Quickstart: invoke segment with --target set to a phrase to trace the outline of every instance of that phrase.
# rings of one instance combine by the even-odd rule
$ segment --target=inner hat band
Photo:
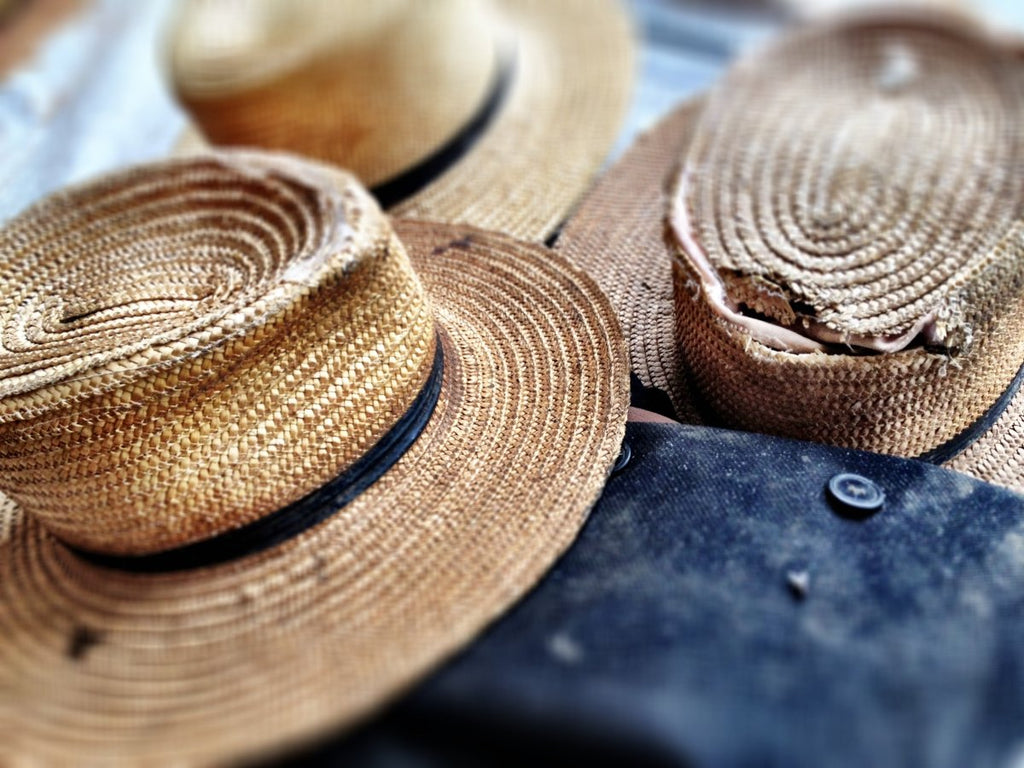
[[[442,344],[438,337],[431,371],[423,387],[410,407],[386,434],[365,454],[340,475],[302,498],[274,512],[245,525],[209,538],[166,551],[143,555],[114,555],[91,552],[69,546],[81,559],[106,567],[136,573],[160,573],[182,571],[216,565],[257,553],[285,542],[332,516],[375,482],[401,458],[422,432],[432,415],[440,394],[444,368]]]
[[[447,171],[469,151],[485,131],[506,98],[513,75],[515,54],[500,56],[496,73],[487,96],[474,117],[446,143],[419,163],[389,180],[369,189],[384,209],[390,208],[415,194]]]
[[[1014,398],[1024,381],[1024,366],[1023,364],[1008,387],[983,415],[978,417],[973,423],[944,443],[916,457],[921,460],[937,464],[942,464],[952,459],[965,450],[978,439],[994,425]]]

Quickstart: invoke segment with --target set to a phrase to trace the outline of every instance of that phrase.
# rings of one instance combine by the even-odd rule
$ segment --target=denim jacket
[[[1024,762],[1024,499],[1012,492],[924,463],[758,435],[679,425],[632,423],[626,434],[632,457],[612,478],[576,543],[533,592],[466,651],[357,733],[300,756],[312,764],[385,766],[607,764],[666,766],[906,766],[1019,768]],[[828,487],[831,479],[850,472],[885,495],[878,510],[852,507]]]

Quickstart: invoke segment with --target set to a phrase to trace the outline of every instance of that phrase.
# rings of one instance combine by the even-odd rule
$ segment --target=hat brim
[[[716,421],[704,410],[687,373],[676,337],[676,318],[672,262],[677,251],[666,221],[680,163],[690,142],[703,107],[703,99],[698,97],[677,107],[637,141],[588,194],[565,227],[556,244],[556,250],[593,277],[611,301],[623,327],[629,349],[631,369],[643,385],[666,393],[678,420],[692,424],[712,424]],[[945,462],[944,466],[1024,493],[1024,463],[1020,455],[1020,435],[1024,430],[1024,396],[1018,388],[992,423],[960,452]]]
[[[624,9],[612,0],[561,0],[554,2],[503,0],[497,3],[512,49],[507,87],[493,115],[454,160],[426,174],[437,173],[423,187],[390,207],[389,212],[397,216],[469,225],[531,241],[543,241],[556,230],[595,177],[618,134],[629,103],[634,67],[634,33]],[[206,147],[195,127],[188,127],[175,150],[180,155]],[[286,147],[301,153],[302,147]]]
[[[433,304],[446,359],[441,394],[428,426],[404,456],[370,488],[322,524],[274,549],[217,567],[160,575],[129,574],[86,563],[0,495],[0,717],[3,759],[200,763],[264,754],[333,726],[348,724],[371,711],[460,647],[531,586],[576,536],[617,455],[627,415],[626,352],[611,308],[586,276],[541,248],[477,230],[414,222],[394,223]]]
[[[645,386],[655,388],[667,394],[679,421],[696,424],[703,423],[682,371],[682,359],[675,338],[675,318],[672,264],[674,249],[669,238],[666,216],[680,158],[688,145],[704,102],[700,98],[685,102],[639,138],[620,160],[605,174],[584,199],[559,236],[554,248],[593,278],[611,302],[617,314],[629,347],[631,369]]]

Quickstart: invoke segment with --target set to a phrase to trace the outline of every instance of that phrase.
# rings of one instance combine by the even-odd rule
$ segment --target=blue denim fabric
[[[936,766],[1011,766],[1024,755],[1024,498],[929,464],[751,434],[664,424],[630,424],[627,434],[633,460],[612,479],[577,542],[535,590],[476,643],[397,705],[350,737],[301,756],[313,764],[349,763],[374,766],[590,764],[748,766]],[[885,507],[875,515],[857,519],[829,500],[825,484],[839,472],[855,472],[872,480],[886,492]]]

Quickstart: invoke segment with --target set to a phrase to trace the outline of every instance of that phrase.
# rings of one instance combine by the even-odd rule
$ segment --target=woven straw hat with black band
[[[132,169],[56,195],[34,206],[0,231],[0,654],[0,762],[193,764],[261,754],[366,714],[463,644],[533,584],[576,534],[618,454],[627,409],[626,350],[611,308],[588,277],[542,248],[468,228],[405,221],[390,226],[373,200],[348,174],[289,156],[237,151]]]
[[[1024,490],[1024,398],[1018,394],[1024,344],[1024,74],[1020,60],[968,24],[888,13],[843,19],[799,30],[740,61],[708,97],[682,106],[640,141],[583,203],[558,242],[560,251],[593,275],[610,296],[626,329],[633,370],[644,385],[665,391],[680,418],[938,461],[987,480]]]
[[[412,0],[310,0],[298,4],[289,0],[191,0],[180,13],[170,47],[175,89],[203,135],[216,145],[241,145],[293,151],[352,170],[393,214],[469,224],[531,240],[542,240],[555,230],[595,175],[615,139],[627,106],[633,71],[633,42],[627,15],[615,0]]]

